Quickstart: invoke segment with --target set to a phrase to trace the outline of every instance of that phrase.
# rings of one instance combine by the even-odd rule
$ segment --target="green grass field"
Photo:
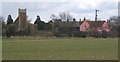
[[[99,38],[100,39],[90,38],[85,38],[87,39],[79,38],[10,38],[12,39],[7,38],[3,38],[2,40],[3,42],[2,46],[3,50],[3,59],[10,60],[116,60],[118,59],[117,55],[118,57],[118,40],[114,38],[113,39],[107,38],[109,39],[105,39]]]

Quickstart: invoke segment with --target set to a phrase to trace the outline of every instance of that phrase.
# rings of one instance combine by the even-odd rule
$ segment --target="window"
[[[103,28],[108,28],[106,27],[105,27]]]
[[[83,27],[86,28],[86,26]]]

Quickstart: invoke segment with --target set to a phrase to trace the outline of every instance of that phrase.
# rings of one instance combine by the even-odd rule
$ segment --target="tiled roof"
[[[101,27],[104,23],[105,22],[107,21],[96,21],[84,20],[89,23],[90,27]],[[81,21],[80,24],[81,24],[85,21]]]
[[[17,23],[18,25],[19,21],[19,17],[18,16],[14,22],[16,24]]]
[[[87,21],[90,25],[90,27],[102,27],[103,23],[107,21]]]

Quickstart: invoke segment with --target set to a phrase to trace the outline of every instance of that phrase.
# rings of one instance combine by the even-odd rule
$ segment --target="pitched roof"
[[[80,25],[84,22],[86,21],[86,23],[87,21],[90,26],[91,27],[102,27],[102,25],[107,21],[92,21],[87,19],[82,21],[81,20]]]
[[[87,21],[90,25],[90,27],[102,27],[102,25],[105,24],[103,23],[107,21]]]
[[[88,19],[83,18],[85,19],[81,21],[80,20],[80,25],[85,21],[91,21]]]
[[[14,22],[16,24],[20,23],[19,22],[19,18],[18,16]]]

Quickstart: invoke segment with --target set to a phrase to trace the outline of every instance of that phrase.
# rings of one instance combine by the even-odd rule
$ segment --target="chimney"
[[[75,17],[74,19],[73,17],[73,21],[76,21]]]
[[[69,19],[67,19],[67,22],[69,22]]]
[[[87,19],[84,17],[83,21],[85,21]]]
[[[81,19],[79,19],[79,23],[81,26]]]

